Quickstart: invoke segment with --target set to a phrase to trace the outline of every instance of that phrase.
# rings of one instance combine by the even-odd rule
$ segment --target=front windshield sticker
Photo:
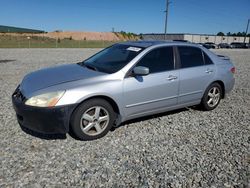
[[[131,47],[127,48],[127,50],[132,51],[138,52],[142,49],[141,48],[135,47]]]

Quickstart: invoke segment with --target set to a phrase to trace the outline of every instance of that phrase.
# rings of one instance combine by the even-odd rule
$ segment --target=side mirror
[[[149,73],[149,68],[141,66],[137,66],[139,67],[135,67],[133,70],[133,74],[135,75],[142,76],[150,74]]]

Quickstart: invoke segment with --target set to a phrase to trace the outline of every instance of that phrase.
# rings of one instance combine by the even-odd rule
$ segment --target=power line
[[[178,10],[179,11],[183,12],[187,10],[196,12],[196,16],[199,15],[199,18],[202,19],[206,19],[205,23],[207,23],[206,25],[208,26],[208,22],[210,24],[215,24],[219,26],[223,26],[222,25],[229,27],[231,25],[222,19],[223,18],[230,19],[232,22],[232,20],[236,22],[236,23],[233,24],[238,24],[233,28],[242,28],[242,24],[243,20],[245,23],[245,18],[242,17],[242,15],[235,13],[232,16],[232,12],[230,8],[230,7],[225,4],[225,6],[221,7],[219,6],[212,10],[214,15],[215,13],[217,17],[217,19],[211,19],[211,10],[206,7],[208,6],[201,6],[201,1],[197,0],[192,0],[186,1],[176,0],[175,5],[175,6],[178,6]],[[189,16],[189,14],[187,14],[181,19],[194,19],[195,22],[196,20],[193,16]],[[183,6],[179,6],[178,2],[185,3]]]
[[[218,18],[222,17],[223,16],[227,18],[233,19],[237,21],[238,20],[243,20],[242,15],[236,14],[235,12],[232,16],[232,12],[230,8],[225,4],[226,5],[222,7],[218,6],[214,9],[212,10],[213,14],[216,14]],[[188,3],[184,5],[186,6],[182,6],[186,9],[188,9],[187,5],[188,6],[193,10],[191,11],[200,11],[200,13],[204,13],[204,12],[210,15],[212,14],[210,9],[209,9],[205,6],[201,6],[200,2],[202,2],[203,1],[195,0],[189,0],[189,1],[185,1]],[[192,2],[188,2],[190,1],[194,1]],[[195,10],[192,9],[196,8],[195,9]],[[209,3],[208,1],[207,3]]]

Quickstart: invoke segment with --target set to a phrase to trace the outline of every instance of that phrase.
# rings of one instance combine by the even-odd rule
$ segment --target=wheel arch
[[[221,87],[222,91],[222,100],[225,96],[225,86],[224,82],[220,80],[215,80],[217,81],[212,82],[210,85],[214,83],[218,83]]]
[[[77,104],[77,106],[76,106],[71,114],[70,120],[72,117],[72,116],[77,108],[82,104],[87,101],[93,99],[103,99],[107,101],[112,107],[117,116],[115,123],[116,125],[121,123],[121,113],[120,109],[118,105],[113,98],[110,97],[105,95],[97,95],[93,96],[90,96],[86,98]]]
[[[113,108],[114,112],[118,114],[120,114],[120,110],[116,102],[115,101],[115,100],[108,96],[104,95],[95,95],[97,96],[92,96],[88,98],[83,100],[80,104],[81,104],[86,101],[92,99],[96,98],[101,99],[103,99],[110,103]]]

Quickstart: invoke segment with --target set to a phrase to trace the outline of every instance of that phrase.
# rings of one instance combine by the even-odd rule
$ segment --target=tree
[[[231,36],[231,33],[229,32],[228,31],[227,36]]]
[[[218,36],[224,36],[226,35],[222,32],[218,32],[217,35]]]
[[[235,35],[239,36],[243,36],[241,32],[239,32]]]
[[[142,41],[143,39],[143,34],[141,33],[140,32],[139,37]]]

